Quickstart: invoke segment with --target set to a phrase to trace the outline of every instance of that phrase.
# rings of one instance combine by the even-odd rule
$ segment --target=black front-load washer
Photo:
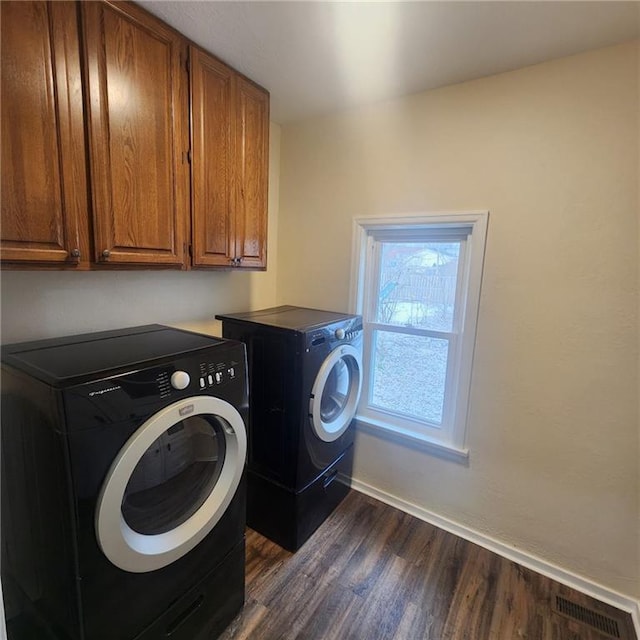
[[[353,459],[354,428],[352,423],[361,391],[362,320],[361,316],[292,306],[283,306],[252,312],[220,315],[224,337],[242,341],[247,345],[250,393],[247,524],[289,550],[297,550],[345,496],[349,489]]]
[[[24,608],[19,617],[30,617],[60,640],[210,640],[224,629],[244,603],[244,562],[246,419],[249,404],[245,348],[243,344],[156,325],[4,346],[2,350],[2,577],[4,591]]]

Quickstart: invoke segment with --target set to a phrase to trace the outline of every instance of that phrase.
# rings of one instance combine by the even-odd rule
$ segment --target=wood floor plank
[[[415,626],[415,621],[419,613],[419,607],[412,602],[408,602],[404,609],[403,615],[401,619],[392,640],[405,640],[416,636],[412,634],[412,630]]]
[[[468,542],[439,530],[432,546],[428,563],[414,564],[414,588],[410,597],[419,608],[419,615],[415,618],[410,637],[417,638],[433,638],[442,639],[445,634],[445,625],[458,585],[464,562],[469,546]]]
[[[410,602],[409,596],[411,585],[408,579],[411,568],[406,561],[397,556],[393,556],[386,564],[375,585],[365,596],[368,605],[362,608],[353,616],[349,626],[352,638],[371,638],[377,640],[383,640],[394,637],[400,624],[403,619],[406,608]]]
[[[245,604],[240,614],[234,619],[225,632],[225,637],[234,640],[249,640],[256,636],[256,630],[262,619],[269,613],[268,609],[259,603],[252,599],[248,599]]]
[[[480,637],[489,638],[494,607],[487,605],[496,603],[498,577],[500,565],[500,559],[494,554],[469,542],[468,551],[450,607],[445,623],[448,635],[452,638],[463,640],[471,640],[473,634]]]
[[[246,605],[219,640],[612,640],[592,627],[554,612],[552,606],[557,595],[620,620],[624,640],[637,640],[630,616],[442,530],[352,490],[338,508],[299,551],[292,555],[253,530],[247,530]]]
[[[382,504],[369,500],[358,500],[351,491],[339,509],[334,512],[330,520],[333,526],[321,526],[309,542],[302,547],[296,554],[298,568],[309,575],[317,578],[326,577],[335,577],[342,572],[364,539],[371,538],[371,532],[377,530],[378,521],[386,515]]]
[[[553,637],[552,616],[546,614],[551,611],[549,593],[551,585],[540,580],[536,580],[539,576],[514,563],[503,560],[497,586],[498,592],[505,595],[494,608],[489,638],[498,640],[502,633],[507,637],[529,639],[539,638],[543,640]]]
[[[349,637],[347,629],[349,621],[353,620],[355,613],[363,608],[362,598],[352,591],[334,583],[324,590],[318,592],[318,597],[311,615],[305,616],[304,624],[296,629],[292,628],[292,632],[297,631],[289,637],[302,638],[323,638],[323,640],[345,640]]]
[[[383,530],[378,529],[375,536],[362,538],[357,547],[351,555],[347,564],[336,578],[344,587],[352,589],[355,593],[363,597],[367,595],[376,584],[390,559],[388,554],[383,553],[385,538],[389,531],[387,527]]]

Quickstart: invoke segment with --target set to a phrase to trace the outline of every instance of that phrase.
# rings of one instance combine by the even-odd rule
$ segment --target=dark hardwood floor
[[[360,493],[353,491],[299,552],[291,554],[254,531],[247,530],[246,605],[223,635],[220,640],[524,640],[606,640],[613,637],[636,640],[630,616],[466,541]],[[551,610],[557,596],[597,612],[595,625],[576,621]],[[600,625],[600,618],[615,622],[619,636],[609,634],[611,627]]]

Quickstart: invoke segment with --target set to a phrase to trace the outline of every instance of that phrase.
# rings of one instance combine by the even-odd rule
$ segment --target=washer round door
[[[309,408],[310,418],[314,433],[325,442],[332,442],[338,439],[347,429],[355,415],[362,387],[361,360],[360,354],[352,345],[344,345],[333,350],[321,365],[312,389]]]
[[[170,564],[190,551],[210,532],[226,511],[238,488],[245,463],[247,438],[243,419],[234,407],[221,399],[209,396],[197,396],[182,400],[166,407],[147,420],[127,441],[112,464],[98,499],[95,521],[96,536],[102,551],[113,564],[126,571],[140,573],[155,570]]]

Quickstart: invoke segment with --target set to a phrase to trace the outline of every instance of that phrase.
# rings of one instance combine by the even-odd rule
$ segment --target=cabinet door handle
[[[79,260],[81,256],[81,251],[77,248],[75,248],[69,252],[70,256],[73,260],[77,261]]]
[[[106,250],[103,250],[101,255],[103,259],[107,260],[110,256],[110,252],[108,249],[104,249]]]

